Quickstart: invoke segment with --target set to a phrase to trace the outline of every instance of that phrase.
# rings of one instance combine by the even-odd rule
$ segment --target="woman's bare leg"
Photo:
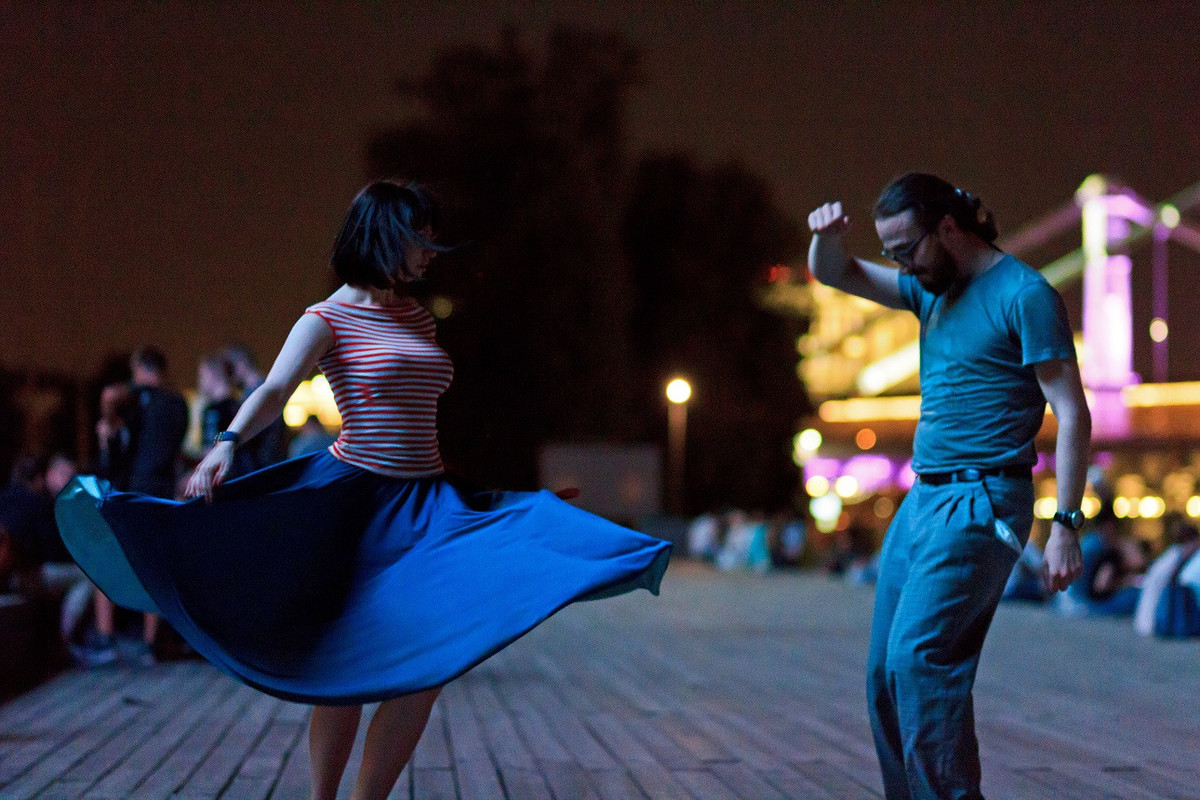
[[[362,710],[362,706],[314,706],[310,720],[309,737],[313,800],[334,800],[349,757],[354,745]]]
[[[114,605],[104,594],[97,590],[94,595],[95,627],[100,634],[111,637],[114,632]]]
[[[148,645],[153,646],[155,643],[159,626],[159,619],[158,615],[146,613],[143,617],[143,640]]]
[[[352,800],[384,800],[391,791],[404,767],[409,761],[427,723],[433,705],[440,692],[440,687],[384,701],[378,708],[369,725],[365,743],[362,765],[351,796]]]

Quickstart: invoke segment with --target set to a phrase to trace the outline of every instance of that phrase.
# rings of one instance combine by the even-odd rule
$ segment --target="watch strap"
[[[218,433],[214,438],[214,444],[227,441],[233,443],[235,448],[239,446],[241,442],[241,437],[239,433],[230,430],[226,430]]]

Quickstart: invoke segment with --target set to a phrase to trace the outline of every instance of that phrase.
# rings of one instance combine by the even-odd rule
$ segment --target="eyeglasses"
[[[931,232],[927,230],[923,235],[913,242],[891,249],[886,248],[881,251],[882,256],[899,264],[907,266],[911,266],[913,257],[920,245]]]

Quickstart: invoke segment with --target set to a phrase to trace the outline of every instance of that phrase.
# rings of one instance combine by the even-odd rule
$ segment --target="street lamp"
[[[668,511],[681,515],[683,508],[683,484],[687,407],[692,391],[690,384],[685,379],[677,377],[669,381],[665,389],[668,402]]]

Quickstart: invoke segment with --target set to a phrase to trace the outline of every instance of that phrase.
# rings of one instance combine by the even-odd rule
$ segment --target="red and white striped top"
[[[428,477],[444,471],[437,440],[436,416],[438,399],[452,381],[453,367],[449,357],[436,343],[434,317],[414,300],[395,307],[378,307],[325,300],[305,310],[322,318],[334,332],[335,344],[319,361],[319,367],[329,381],[343,423],[340,437],[329,449],[340,460],[368,470],[398,478]]]

